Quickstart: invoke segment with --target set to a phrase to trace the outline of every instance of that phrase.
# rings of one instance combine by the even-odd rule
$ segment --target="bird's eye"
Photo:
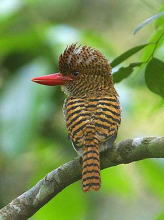
[[[75,77],[78,77],[80,73],[78,71],[74,71],[73,73],[72,71],[72,75]]]

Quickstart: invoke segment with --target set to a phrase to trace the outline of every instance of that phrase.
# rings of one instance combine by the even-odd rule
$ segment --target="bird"
[[[112,147],[117,136],[118,129],[121,122],[121,109],[119,100],[119,96],[114,86],[112,74],[112,69],[108,60],[99,50],[86,45],[82,46],[75,43],[67,47],[59,57],[59,73],[52,74],[33,78],[32,81],[40,84],[52,86],[60,85],[67,97],[64,102],[63,111],[67,127],[72,144],[74,148],[82,160],[82,189],[85,193],[91,190],[97,191],[101,188],[100,165],[100,152],[104,151],[108,148]]]

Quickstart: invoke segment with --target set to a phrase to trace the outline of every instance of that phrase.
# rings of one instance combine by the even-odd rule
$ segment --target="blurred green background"
[[[58,71],[58,58],[68,44],[76,43],[93,46],[105,54],[111,61],[125,51],[137,45],[149,42],[156,32],[154,23],[147,26],[134,36],[133,32],[136,26],[149,17],[160,12],[164,6],[164,0],[123,0],[48,0],[0,0],[0,208],[31,187],[52,170],[76,157],[76,153],[71,146],[62,112],[62,107],[65,96],[58,87],[46,87],[32,83],[31,78],[41,75],[54,73]],[[102,171],[102,189],[98,192],[83,193],[81,189],[81,181],[69,186],[34,215],[31,220],[71,219],[86,220],[86,219],[103,220],[109,219],[114,220],[148,220],[152,219],[159,220],[164,219],[164,161],[160,159],[150,159],[126,165],[122,165]],[[162,136],[164,132],[164,100],[147,89],[143,75],[144,67],[137,70],[129,77],[120,83],[115,85],[120,97],[122,108],[122,124],[119,130],[117,142],[128,138],[152,136]],[[138,61],[143,60],[146,53],[146,49],[129,60]],[[164,43],[158,52],[158,57],[163,60]],[[123,64],[128,65],[129,61]]]

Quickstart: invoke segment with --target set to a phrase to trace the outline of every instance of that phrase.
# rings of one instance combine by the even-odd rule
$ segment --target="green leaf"
[[[151,43],[147,43],[149,44],[140,45],[132,48],[122,54],[113,60],[110,65],[112,66],[112,68],[116,67],[118,65],[128,58],[144,48],[145,47]]]
[[[164,26],[164,16],[162,17],[160,17],[160,18],[156,20],[155,24],[155,28],[158,30],[163,30]]]
[[[161,17],[155,21],[155,28],[158,30],[163,30],[164,28],[164,16]],[[164,11],[164,1],[163,4],[160,10],[160,11]]]
[[[147,65],[145,72],[145,80],[146,84],[150,91],[159,95],[164,98],[164,63],[160,60],[156,58],[153,58]]]
[[[143,22],[135,28],[134,33],[135,34],[141,29],[153,21],[164,15],[164,11],[162,12],[157,14],[149,18]]]
[[[139,63],[131,63],[129,66],[125,67],[121,67],[118,71],[113,74],[113,79],[114,83],[118,83],[122,81],[122,80],[126,78],[133,72],[134,68],[135,67],[139,66],[143,64],[142,62],[137,62]]]
[[[156,44],[152,43],[150,44],[145,48],[143,52],[140,60],[145,61],[147,61],[152,53],[154,49],[155,45]],[[159,30],[156,32],[154,34],[150,39],[149,42],[157,42],[160,37],[162,34],[164,30],[162,29],[163,30]],[[164,35],[163,35],[160,41],[159,41],[156,49],[160,48],[162,44],[164,41]]]

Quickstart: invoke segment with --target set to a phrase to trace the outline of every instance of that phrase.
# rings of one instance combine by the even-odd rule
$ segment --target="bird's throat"
[[[108,94],[110,93],[115,94],[115,90],[113,85],[112,76],[104,78],[97,78],[93,80],[85,78],[85,79],[83,78],[80,80],[75,81],[68,84],[64,86],[60,86],[62,87],[62,91],[68,96],[80,97],[93,95],[104,94]]]

